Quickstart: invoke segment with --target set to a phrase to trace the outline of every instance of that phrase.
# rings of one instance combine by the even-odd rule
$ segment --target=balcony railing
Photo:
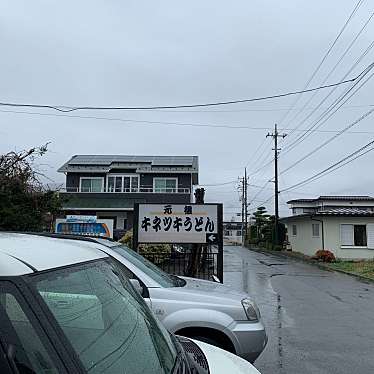
[[[61,188],[59,192],[76,193],[146,193],[181,194],[190,194],[191,190],[188,188],[160,188],[148,187],[145,186],[137,188],[129,188],[105,190],[99,190],[90,188],[68,187]]]

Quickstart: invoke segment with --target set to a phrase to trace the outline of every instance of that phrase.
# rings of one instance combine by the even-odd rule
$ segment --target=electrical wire
[[[303,93],[314,92],[314,91],[342,85],[347,83],[351,83],[358,79],[359,75],[356,77],[328,85],[320,86],[304,90],[292,91],[284,93],[265,96],[252,98],[216,102],[192,104],[155,106],[135,106],[131,107],[121,106],[67,106],[61,105],[39,104],[20,103],[0,102],[0,106],[15,107],[20,107],[50,109],[62,112],[69,112],[81,110],[139,110],[172,109],[177,109],[203,107],[220,106],[268,100],[295,95]]]
[[[252,212],[257,210],[258,208],[262,206],[268,202],[272,199],[273,199],[274,195],[274,194],[272,195],[268,198],[260,203],[260,204],[255,207],[248,210],[248,212]]]
[[[373,140],[345,157],[327,168],[317,173],[312,176],[307,178],[302,181],[297,183],[282,190],[281,192],[292,190],[293,188],[308,184],[340,168],[362,156],[371,151],[374,150],[374,147],[373,147],[366,151],[360,154],[363,151],[374,144],[374,140]]]
[[[369,116],[374,112],[374,108],[364,114],[359,118],[341,130],[336,134],[331,137],[299,159],[286,168],[280,172],[280,176],[293,168],[309,157],[313,155],[318,151],[346,132],[346,131],[362,121],[363,120]]]
[[[239,182],[237,181],[239,180],[235,180],[231,181],[219,183],[211,184],[199,184],[200,187],[208,187],[219,186],[231,184]]]
[[[256,131],[271,130],[271,127],[263,127],[241,126],[240,125],[234,126],[223,124],[217,124],[185,123],[178,122],[158,121],[141,120],[121,118],[109,117],[86,116],[80,115],[62,114],[50,113],[32,112],[24,111],[2,110],[0,108],[0,113],[21,114],[36,116],[57,117],[62,117],[84,119],[89,119],[105,121],[115,121],[127,123],[131,125],[131,123],[135,123],[141,125],[147,125],[149,124],[165,126],[185,126],[198,127],[217,128],[221,128],[237,130],[252,130]],[[357,134],[370,134],[374,133],[374,131],[354,131],[348,133]],[[325,133],[336,133],[341,130],[316,130],[316,132]],[[246,166],[241,167],[226,169],[224,170],[237,170],[242,169]],[[374,105],[367,105],[363,106],[357,106],[357,108],[366,107],[370,107]],[[294,130],[291,128],[287,128],[284,130]],[[305,130],[295,130],[301,132],[305,132]],[[264,142],[267,140],[265,138]]]
[[[327,96],[324,97],[320,102],[317,107],[314,108],[312,112],[311,112],[294,128],[286,139],[283,143],[287,143],[290,138],[290,135],[302,126],[319,108],[323,109],[322,108],[323,103],[331,96],[335,89],[332,89]],[[343,80],[348,76],[361,61],[370,51],[374,45],[374,41],[369,44],[369,45],[363,53],[359,57],[344,76],[342,79]],[[340,102],[336,100],[336,101],[327,108],[320,116],[317,122],[323,119],[324,116],[328,115],[331,110]],[[299,141],[299,140],[303,138],[299,136],[298,139],[295,140],[287,147],[291,147]],[[315,126],[313,125],[305,130],[307,131]],[[345,97],[341,95],[340,100],[341,100]],[[353,87],[349,88],[352,89]],[[347,94],[348,92],[344,93]]]
[[[374,15],[374,11],[365,23],[345,50],[337,62],[324,79],[322,83],[320,84],[324,84],[330,77],[335,71],[336,69],[347,54],[351,49],[359,37],[365,29],[372,19]],[[303,107],[294,115],[288,123],[289,124],[293,123],[294,121],[305,108],[311,103],[317,92],[314,92],[305,103]],[[287,134],[289,135],[287,136],[291,136],[292,134],[296,129]],[[366,55],[365,53],[366,51],[363,53]]]
[[[374,62],[366,68],[359,76],[357,82],[354,82],[352,86],[330,105],[330,107],[319,117],[318,121],[311,126],[305,131],[294,141],[287,147],[283,154],[287,154],[294,148],[309,136],[320,127],[329,119],[349,100],[370,80],[371,76],[344,101],[340,106],[336,107],[355,87],[371,70],[374,66]],[[368,47],[347,73],[343,79],[343,81],[346,77],[368,52]],[[273,159],[263,165],[252,174],[253,175],[263,168],[267,167],[273,160]],[[333,92],[332,90],[320,103],[319,106],[321,106]],[[301,126],[303,122],[311,116],[309,114],[304,120],[301,124],[298,125],[294,131]],[[328,116],[322,123],[318,124],[326,115]],[[314,128],[317,126],[317,129]],[[334,111],[331,113],[329,112]]]
[[[335,90],[336,89],[332,89],[329,94],[322,99],[318,105],[314,108],[312,112],[307,115],[294,129],[293,132],[302,126],[318,109],[323,109],[321,108],[323,104],[331,95]],[[372,41],[366,49],[358,58],[348,71],[346,73],[343,77],[342,80],[344,80],[354,69],[370,51],[373,47],[374,45],[374,41]],[[333,105],[336,105],[336,102],[335,102],[329,106],[323,113],[320,117],[320,119],[325,115],[326,115],[333,109]],[[287,139],[286,137],[286,143],[290,138],[289,136]],[[297,138],[291,145],[297,142]],[[361,73],[363,73],[368,69],[366,69]]]
[[[348,18],[345,22],[343,26],[334,40],[324,55],[322,59],[314,71],[304,87],[304,89],[306,89],[314,78],[327,58],[346,28],[356,13],[359,8],[362,4],[363,0],[359,0],[350,14]],[[279,122],[279,125],[281,125],[290,112],[290,110],[286,112],[286,113]],[[295,106],[302,96],[302,94],[298,95],[291,107]]]
[[[286,154],[293,149],[313,133],[313,129],[322,127],[321,126],[325,123],[346,103],[371,79],[372,75],[365,81],[346,99],[345,99],[348,95],[374,67],[374,63],[372,63],[362,72],[359,79],[345,92],[338,97],[330,106],[326,111],[322,113],[316,121],[302,134],[295,140],[285,148],[284,154]],[[330,96],[332,92],[330,92],[327,97],[322,100],[320,104],[326,100]],[[300,125],[296,127],[297,129]]]
[[[229,113],[252,112],[267,112],[288,111],[286,110],[295,111],[299,110],[302,108],[282,107],[277,108],[254,108],[250,109],[220,110],[209,110],[205,109],[199,110],[163,110],[161,111],[156,109],[154,110],[163,113]],[[352,105],[344,107],[344,109],[359,108],[364,107],[373,106],[371,103],[366,105]],[[313,110],[315,107],[308,107],[303,110]]]
[[[253,153],[254,156],[258,154],[260,150],[264,145],[267,139],[265,137],[263,140],[256,149]],[[252,163],[253,159],[252,157],[246,164],[245,167],[246,168]],[[255,163],[258,161],[256,160],[254,163]]]

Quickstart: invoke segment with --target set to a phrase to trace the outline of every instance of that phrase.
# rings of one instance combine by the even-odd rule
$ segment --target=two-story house
[[[119,237],[127,230],[132,228],[134,203],[191,203],[193,199],[193,187],[198,184],[198,156],[139,156],[117,155],[75,155],[57,170],[66,175],[66,188],[61,194],[64,202],[62,208],[64,215],[74,215],[95,216],[99,219],[113,219],[114,237]]]
[[[287,228],[289,241],[293,250],[311,256],[319,249],[327,249],[333,252],[337,258],[346,259],[367,259],[374,258],[374,198],[369,196],[321,196],[314,199],[298,199],[287,201],[292,211],[292,216],[282,218],[281,221],[286,224]]]

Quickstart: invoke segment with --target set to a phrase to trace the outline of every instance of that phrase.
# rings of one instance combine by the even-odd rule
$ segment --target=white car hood
[[[221,349],[199,341],[193,340],[200,348],[203,352],[206,357],[209,367],[210,374],[261,374],[255,367],[243,359],[233,354]]]
[[[210,293],[214,293],[222,295],[226,297],[230,296],[235,299],[242,299],[248,297],[248,294],[234,289],[217,282],[210,281],[193,278],[185,277],[178,277],[183,279],[188,283],[182,288],[186,289],[190,289],[196,291],[200,291]]]

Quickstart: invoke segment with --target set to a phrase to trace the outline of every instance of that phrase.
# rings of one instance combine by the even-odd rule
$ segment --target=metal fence
[[[192,252],[180,253],[174,251],[170,253],[163,253],[151,252],[141,253],[143,256],[166,272],[171,274],[183,276],[187,275],[187,270],[192,256]],[[210,250],[202,255],[199,267],[198,266],[196,277],[201,279],[212,280],[213,276],[217,276],[218,272],[217,260],[218,258],[218,253]]]

